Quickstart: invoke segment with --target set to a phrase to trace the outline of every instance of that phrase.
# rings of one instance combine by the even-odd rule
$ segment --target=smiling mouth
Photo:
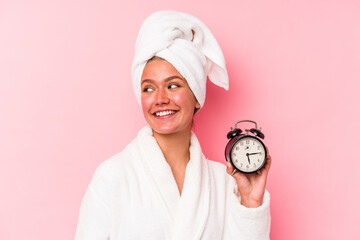
[[[166,116],[175,114],[177,111],[172,110],[168,110],[166,111],[160,111],[153,114],[154,115],[158,117]]]

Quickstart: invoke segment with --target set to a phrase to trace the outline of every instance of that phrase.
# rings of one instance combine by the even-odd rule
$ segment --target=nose
[[[155,98],[156,104],[157,105],[159,105],[168,104],[170,100],[167,92],[166,89],[162,88],[159,88],[156,94],[156,100]]]

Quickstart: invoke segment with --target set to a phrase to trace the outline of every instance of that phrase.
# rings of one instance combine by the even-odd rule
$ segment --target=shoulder
[[[219,162],[211,160],[207,160],[207,162],[210,170],[211,169],[212,171],[219,172],[224,172],[222,171],[226,170],[226,166],[223,164]]]
[[[225,185],[230,186],[234,185],[235,182],[232,176],[229,175],[226,171],[226,165],[222,163],[210,160],[207,160],[208,165],[209,167],[209,171],[213,179],[217,182]]]
[[[108,159],[102,162],[96,169],[93,175],[92,182],[102,182],[103,184],[107,183],[113,185],[119,183],[127,183],[133,179],[140,175],[139,170],[141,168],[140,151],[141,141],[145,138],[152,136],[152,130],[149,126],[145,126],[139,130],[136,137],[120,152],[114,155]]]
[[[217,179],[221,178],[225,180],[228,178],[228,175],[226,171],[226,166],[222,163],[210,160],[207,160],[208,165],[210,173],[211,173],[212,177],[216,178]]]
[[[136,150],[137,146],[136,142],[136,138],[130,142],[122,151],[116,154],[99,164],[100,165],[96,168],[91,181],[89,185],[96,188],[99,185],[112,185],[128,175],[137,170],[136,169],[138,159],[136,156]]]

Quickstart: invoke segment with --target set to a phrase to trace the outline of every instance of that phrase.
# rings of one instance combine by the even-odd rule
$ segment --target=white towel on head
[[[148,60],[154,56],[160,57],[166,60],[174,66],[177,70],[187,81],[190,88],[201,106],[204,104],[206,92],[206,84],[207,76],[215,84],[228,90],[229,86],[228,76],[226,68],[223,54],[215,38],[206,25],[193,16],[185,13],[174,11],[161,11],[151,14],[143,23],[139,32],[135,47],[135,54],[132,66],[132,78],[135,94],[141,106],[141,77],[145,66]]]

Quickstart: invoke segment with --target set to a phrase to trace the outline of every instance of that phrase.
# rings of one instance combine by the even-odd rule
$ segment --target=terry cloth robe
[[[180,195],[170,167],[166,161],[150,127],[148,126],[141,129],[136,137],[123,151],[102,163],[96,170],[82,201],[75,240],[106,240],[134,239],[158,240],[167,239],[172,240],[219,239],[260,240],[269,239],[270,225],[270,194],[265,190],[263,204],[257,208],[247,208],[241,205],[235,180],[226,173],[226,169],[223,164],[208,160],[204,157],[199,143],[194,133],[191,134],[190,153],[190,160],[187,164],[182,194]]]

